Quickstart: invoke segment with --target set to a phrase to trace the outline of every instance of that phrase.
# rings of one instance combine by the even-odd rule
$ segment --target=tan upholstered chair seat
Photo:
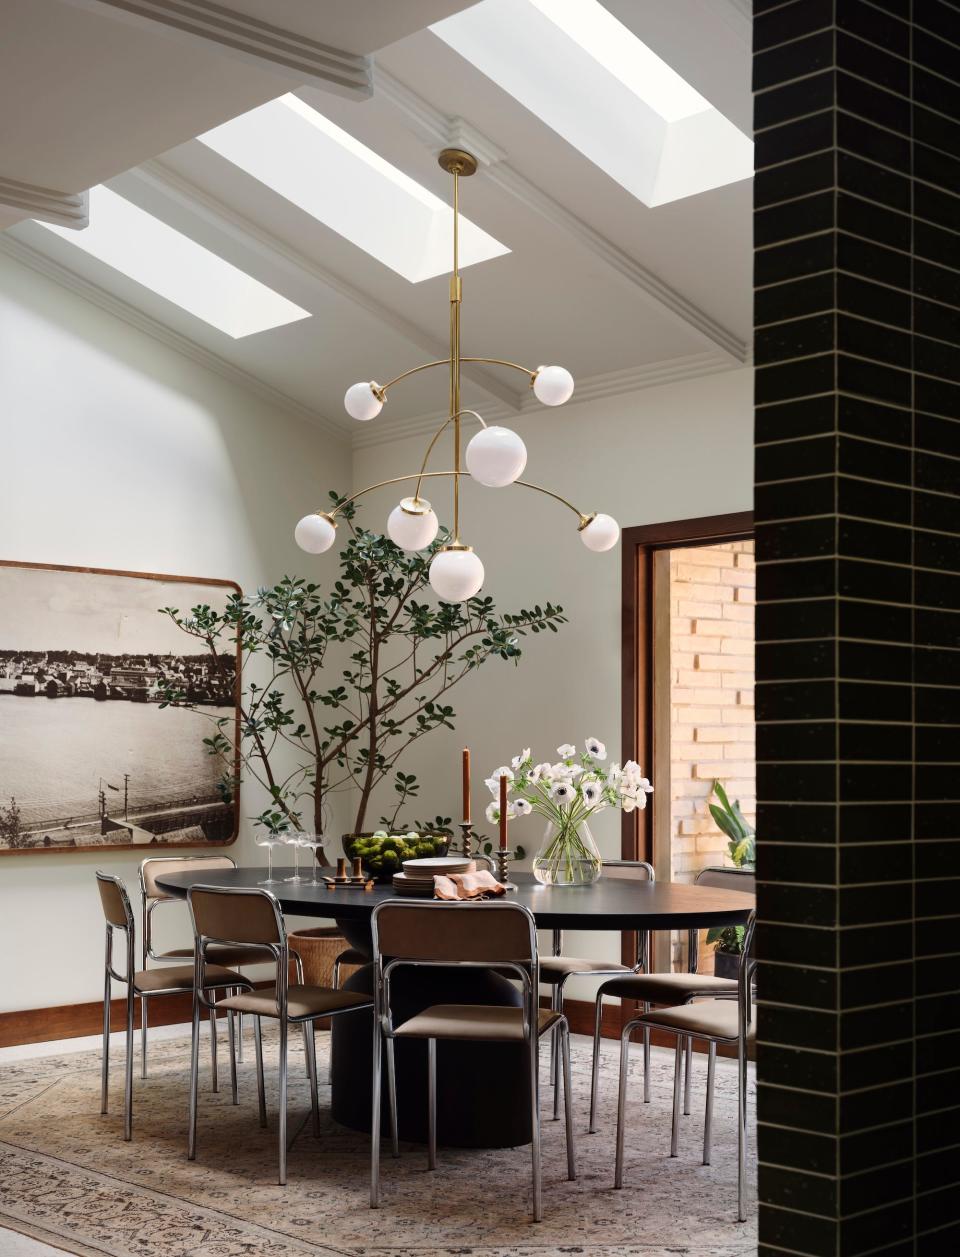
[[[734,1000],[708,1000],[708,1001],[660,1010],[643,1015],[637,1019],[641,1024],[646,1023],[699,1038],[736,1042],[738,1035],[739,1004]],[[753,1042],[755,1035],[755,1023],[751,1023],[748,1032],[748,1055],[753,1056]]]
[[[589,958],[577,958],[560,955],[540,958],[540,982],[545,983],[556,983],[568,975],[574,975],[579,973],[618,972],[631,973],[629,967],[617,962],[610,962]]]
[[[429,1007],[402,1024],[394,1030],[397,1037],[510,1041],[523,1041],[523,1010],[518,1007],[475,1005],[437,1005]],[[538,1036],[542,1034],[558,1021],[560,1014],[550,1010],[539,1010]]]
[[[206,958],[212,963],[226,966],[246,964],[275,963],[275,957],[268,948],[251,945],[210,944],[206,951]],[[179,948],[158,955],[157,960],[167,960],[183,958],[192,958],[194,954],[193,948]]]
[[[137,992],[155,993],[179,990],[192,990],[194,982],[194,969],[192,965],[165,966],[139,971],[134,976],[134,987]],[[216,965],[207,965],[205,972],[205,986],[209,988],[242,984],[246,979],[229,969]]]
[[[288,989],[288,1015],[290,1019],[317,1017],[355,1007],[370,1006],[372,1002],[371,995],[308,985],[291,984]],[[278,1008],[274,988],[258,990],[226,998],[216,1003],[219,1010],[233,1010],[258,1016],[279,1017]]]
[[[605,995],[660,1004],[681,1004],[686,1000],[698,995],[715,997],[722,995],[736,996],[738,988],[737,980],[701,974],[679,972],[675,973],[630,974],[604,982],[602,989]]]

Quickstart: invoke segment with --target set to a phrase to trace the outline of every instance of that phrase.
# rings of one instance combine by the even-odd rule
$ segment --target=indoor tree
[[[386,538],[354,525],[356,507],[331,491],[340,518],[348,522],[350,535],[339,556],[339,574],[329,589],[292,576],[251,596],[232,594],[222,611],[200,604],[185,614],[170,606],[162,609],[184,633],[200,641],[227,679],[235,665],[238,640],[243,668],[239,690],[239,742],[234,719],[207,712],[174,683],[164,687],[161,704],[191,708],[213,722],[204,746],[223,763],[220,792],[230,799],[243,773],[262,785],[270,801],[254,822],[276,834],[293,829],[323,833],[325,796],[336,790],[355,789],[357,802],[352,832],[362,832],[375,788],[392,778],[397,806],[381,823],[395,828],[402,809],[419,794],[417,778],[396,767],[406,749],[437,728],[454,728],[455,712],[446,699],[454,686],[493,658],[517,663],[521,656],[519,639],[528,633],[553,632],[566,621],[561,608],[550,603],[527,610],[499,612],[490,597],[478,596],[461,605],[426,600],[430,558],[448,538],[442,533],[425,553],[403,551]],[[265,661],[265,669],[249,667],[255,658]]]

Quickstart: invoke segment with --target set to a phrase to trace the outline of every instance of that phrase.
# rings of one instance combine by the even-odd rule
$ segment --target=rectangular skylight
[[[43,222],[41,226],[231,337],[236,339],[309,317],[309,313],[180,232],[104,186],[98,186],[90,190],[89,225],[80,232]]]
[[[646,205],[655,206],[753,176],[753,143],[651,49],[596,0],[483,0],[479,3],[433,25],[432,32]]]
[[[452,211],[448,204],[297,97],[288,94],[240,116],[199,137],[202,143],[412,283],[446,273],[451,267]],[[508,248],[463,216],[460,221],[460,261],[462,268],[510,252]]]

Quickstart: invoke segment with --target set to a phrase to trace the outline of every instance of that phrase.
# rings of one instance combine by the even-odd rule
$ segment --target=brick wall
[[[671,777],[671,820],[672,878],[691,882],[702,867],[723,862],[728,842],[711,818],[707,807],[715,778],[722,781],[731,798],[739,798],[746,817],[753,823],[756,803],[754,747],[754,620],[755,572],[752,540],[673,550],[670,555]]]

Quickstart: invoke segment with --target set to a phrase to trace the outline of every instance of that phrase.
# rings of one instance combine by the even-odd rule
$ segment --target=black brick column
[[[960,4],[932,0],[754,0],[755,210],[757,657],[760,1008],[758,1014],[758,1109],[760,1254],[946,1256],[960,1252],[960,214]]]

